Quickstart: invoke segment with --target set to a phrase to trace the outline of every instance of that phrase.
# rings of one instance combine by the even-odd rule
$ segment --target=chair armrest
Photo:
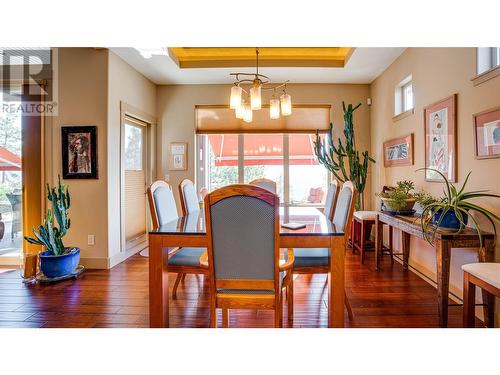
[[[208,254],[206,250],[200,257],[199,262],[200,262],[200,266],[204,268],[208,268]]]
[[[294,253],[293,248],[289,248],[285,251],[287,251],[287,260],[281,261],[279,267],[280,271],[286,271],[292,268],[293,267],[294,259]]]

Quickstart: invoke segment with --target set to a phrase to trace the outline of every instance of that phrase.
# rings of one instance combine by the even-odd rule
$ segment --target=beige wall
[[[108,242],[110,266],[124,259],[125,254],[122,250],[121,243],[120,206],[120,162],[121,118],[120,103],[125,103],[150,116],[155,118],[156,110],[156,85],[150,81],[113,53],[109,51],[108,78],[108,124],[107,128],[108,136],[107,146],[109,151],[107,160],[108,170],[108,228]]]
[[[65,240],[65,244],[80,247],[83,265],[92,268],[108,268],[125,258],[125,253],[121,252],[120,235],[120,141],[121,133],[120,102],[124,102],[154,117],[156,110],[156,86],[118,57],[106,49],[82,48],[59,48],[57,52],[58,60],[58,117],[46,118],[47,125],[45,146],[46,150],[46,180],[51,184],[57,183],[57,175],[62,173],[61,166],[61,125],[96,125],[98,129],[98,158],[99,180],[66,180],[72,195],[72,205],[70,212],[72,226]],[[95,235],[95,245],[91,246],[87,245],[87,237],[90,233]]]
[[[160,168],[158,174],[158,178],[164,178],[165,173],[170,176],[170,182],[175,188],[184,178],[195,179],[195,162],[194,158],[195,138],[195,105],[208,104],[229,104],[230,85],[164,85],[157,88],[157,114],[159,126],[157,164]],[[332,104],[332,120],[335,126],[335,137],[341,136],[343,131],[342,100],[348,103],[356,104],[360,102],[364,104],[355,112],[354,121],[358,149],[363,150],[370,148],[370,109],[366,104],[366,100],[369,96],[369,85],[315,84],[292,84],[287,86],[287,91],[291,94],[293,103],[308,104]],[[188,171],[168,171],[168,146],[170,142],[188,142]],[[367,199],[371,196],[369,182],[367,188]],[[177,197],[177,188],[175,192]]]
[[[64,242],[68,246],[76,246],[81,248],[81,257],[92,259],[91,266],[95,263],[100,263],[107,258],[108,227],[107,222],[107,149],[106,145],[107,137],[107,92],[108,70],[108,51],[88,48],[59,48],[58,53],[58,117],[47,118],[47,140],[45,145],[48,168],[46,178],[51,185],[57,183],[57,176],[62,174],[61,159],[61,126],[70,125],[97,125],[98,151],[98,163],[99,179],[87,179],[83,180],[73,179],[64,181],[70,188],[72,203],[70,210],[71,227]],[[87,234],[95,234],[95,246],[87,246]]]
[[[476,87],[472,85],[471,79],[475,74],[475,48],[408,48],[387,70],[371,84],[371,93],[373,101],[371,120],[371,151],[377,160],[383,161],[383,141],[414,132],[415,159],[414,166],[384,168],[383,162],[377,163],[372,175],[372,183],[375,191],[379,191],[383,185],[393,185],[397,180],[412,179],[418,188],[422,188],[436,195],[442,195],[442,183],[425,182],[423,172],[414,172],[418,168],[424,167],[424,139],[423,108],[428,105],[453,94],[458,94],[458,106],[457,110],[458,126],[457,138],[458,142],[458,184],[463,183],[468,172],[473,171],[467,187],[471,190],[488,189],[500,195],[500,159],[476,160],[474,156],[474,141],[472,119],[473,114],[500,105],[500,76],[488,81]],[[413,80],[415,107],[415,114],[393,123],[395,85],[411,73]],[[434,249],[424,241],[412,237],[410,263],[435,280],[435,258]],[[451,269],[451,282],[450,289],[458,295],[462,295],[462,274],[460,266],[465,263],[476,261],[476,250],[456,249],[452,252]],[[490,199],[477,202],[500,214],[500,201]],[[485,221],[481,220],[485,229],[492,230]],[[499,261],[499,246],[497,241],[496,254]],[[378,199],[373,201],[373,209],[378,205]]]

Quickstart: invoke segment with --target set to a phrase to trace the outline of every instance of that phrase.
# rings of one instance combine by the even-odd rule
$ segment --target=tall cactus
[[[47,209],[46,216],[42,223],[37,230],[33,227],[33,232],[34,238],[26,236],[24,238],[29,244],[44,245],[51,255],[63,255],[66,251],[62,238],[66,235],[71,223],[67,213],[70,206],[70,196],[68,188],[61,181],[59,175],[57,188],[51,188],[47,183],[47,199],[51,202],[52,208]],[[57,227],[54,225],[57,221]]]
[[[356,188],[361,199],[357,199],[356,206],[358,209],[364,207],[363,197],[363,193],[366,186],[368,164],[369,160],[375,164],[375,160],[369,156],[368,151],[364,151],[361,153],[363,160],[361,163],[360,153],[356,148],[353,121],[353,114],[355,110],[361,106],[361,102],[354,108],[351,103],[346,107],[344,102],[342,102],[343,109],[344,125],[345,146],[339,137],[337,147],[333,142],[333,123],[330,123],[329,133],[323,142],[319,135],[319,131],[316,131],[316,140],[314,143],[316,156],[319,162],[327,168],[340,182],[344,182],[348,180],[352,181]],[[346,169],[346,165],[345,158],[347,158],[348,169]]]

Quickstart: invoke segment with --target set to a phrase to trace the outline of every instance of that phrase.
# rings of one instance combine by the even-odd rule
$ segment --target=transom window
[[[394,113],[396,117],[401,114],[412,110],[414,106],[413,87],[412,76],[408,76],[397,85],[395,89],[395,111]]]
[[[500,47],[478,47],[477,50],[477,74],[481,74],[496,68],[500,66]]]

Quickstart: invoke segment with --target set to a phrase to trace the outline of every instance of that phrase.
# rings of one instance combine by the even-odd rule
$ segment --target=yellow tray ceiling
[[[352,53],[354,48],[349,47],[259,47],[259,66],[268,67],[344,67]],[[240,67],[255,67],[256,61],[255,47],[171,47],[168,50],[170,56],[180,68],[217,68]]]

